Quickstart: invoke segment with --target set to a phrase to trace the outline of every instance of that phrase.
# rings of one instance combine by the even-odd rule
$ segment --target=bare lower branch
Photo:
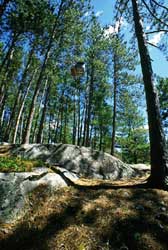
[[[146,43],[158,49],[161,49],[156,45],[147,41]]]
[[[119,9],[121,6],[121,0],[119,3],[119,8],[117,9],[116,18],[118,20],[120,20],[122,18],[123,12],[122,10],[122,13]],[[122,9],[126,9],[127,5],[129,1],[130,0],[126,0],[126,2],[124,4],[124,8]],[[118,16],[119,14],[120,12],[120,17]]]
[[[168,27],[168,24],[163,21],[154,14],[144,0],[142,0],[143,4],[144,4],[148,11],[151,15],[152,16],[161,23]]]
[[[153,31],[145,32],[145,34],[150,34],[162,32],[168,33],[168,30],[162,29]]]
[[[168,7],[165,6],[160,4],[156,1],[154,0],[150,0],[160,7],[163,8],[168,11]]]

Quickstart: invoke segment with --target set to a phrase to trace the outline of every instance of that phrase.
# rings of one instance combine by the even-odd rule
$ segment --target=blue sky
[[[114,8],[114,0],[91,0],[92,3],[94,7],[95,11],[99,16],[99,19],[103,26],[104,25],[108,25],[112,24],[112,17],[115,15],[113,14]],[[168,60],[167,62],[163,54],[158,49],[151,46],[149,46],[150,51],[150,55],[153,61],[152,60],[153,69],[154,73],[163,77],[168,77]],[[156,41],[158,37],[158,35],[156,34],[150,37],[154,40],[152,41]]]

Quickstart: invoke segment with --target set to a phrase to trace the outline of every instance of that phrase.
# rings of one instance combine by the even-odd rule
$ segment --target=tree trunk
[[[32,100],[30,109],[26,126],[25,132],[24,134],[22,143],[25,144],[29,143],[29,141],[31,129],[33,119],[35,110],[35,106],[38,95],[40,90],[41,84],[45,71],[48,60],[50,55],[53,42],[54,39],[56,35],[58,21],[62,11],[63,3],[64,1],[62,0],[60,4],[58,13],[54,23],[52,31],[50,37],[49,41],[45,55],[43,63],[41,67],[40,73],[37,81],[34,93]]]
[[[16,97],[12,110],[10,118],[9,123],[5,131],[5,133],[4,137],[8,140],[11,132],[11,129],[13,126],[14,121],[16,113],[16,109],[20,101],[23,90],[24,89],[25,81],[27,74],[28,70],[30,66],[31,61],[34,49],[34,46],[30,52],[28,60],[22,76],[20,83],[18,92],[16,96]]]
[[[42,109],[42,114],[39,126],[39,129],[37,135],[37,141],[35,142],[39,143],[42,143],[42,135],[44,124],[46,114],[48,102],[49,100],[50,90],[51,84],[49,81],[48,87],[47,85],[45,97],[43,111]],[[48,79],[47,80],[48,82]]]
[[[61,99],[62,100],[64,96],[65,89],[63,89],[61,95],[61,96],[58,102],[59,104],[60,102],[61,106],[58,107],[57,120],[56,127],[55,125],[55,130],[54,143],[56,143],[58,139],[58,130],[60,125],[60,121],[61,117],[60,119],[62,110],[62,105]]]
[[[49,115],[48,129],[48,143],[47,141],[48,144],[52,142],[51,139],[51,126],[52,116],[51,111]],[[50,107],[50,104],[49,105]]]
[[[156,90],[154,86],[153,73],[152,68],[151,61],[145,41],[145,35],[143,30],[142,23],[138,9],[138,0],[132,0],[133,12],[134,21],[135,27],[135,31],[138,42],[141,64],[145,89],[147,107],[148,119],[149,130],[150,144],[151,168],[151,174],[148,183],[151,187],[165,188],[166,184],[168,184],[168,164],[166,152],[166,145],[162,127],[161,122],[159,106],[159,102]]]
[[[20,34],[18,32],[17,34],[15,33],[14,32],[11,44],[3,60],[2,59],[2,63],[0,65],[0,72],[1,74],[3,67],[4,69],[5,63],[6,65],[6,72],[8,68],[10,63],[11,59],[15,46],[15,44]]]
[[[100,125],[99,128],[100,133],[99,144],[99,151],[103,150],[102,149],[103,136],[102,125]]]
[[[85,112],[85,106],[87,105],[84,104],[83,110],[82,114],[80,127],[79,140],[79,145],[81,145],[82,133],[83,129],[84,131],[84,126]],[[83,146],[83,141],[82,144]]]
[[[87,117],[87,97],[86,100],[84,110],[84,120],[83,131],[83,135],[82,146],[85,146],[86,136],[86,131]]]
[[[117,57],[114,53],[114,71],[113,80],[114,88],[113,103],[113,112],[112,127],[112,133],[111,148],[111,155],[114,155],[115,140],[116,126],[116,113],[117,101],[116,103],[117,97],[117,69],[116,65],[117,67],[116,62],[117,64],[116,60],[117,58],[115,57]]]
[[[55,128],[54,142],[55,143],[57,143],[58,137],[58,131],[59,125],[60,119],[59,121],[60,113],[61,113],[60,109],[59,109],[57,117],[57,122]]]
[[[68,117],[68,104],[66,99],[65,110],[64,124],[64,130],[63,143],[65,144],[66,143],[67,131]]]
[[[54,28],[49,42],[49,43],[45,56],[40,72],[36,85],[34,92],[34,94],[32,100],[30,109],[27,122],[25,131],[22,143],[25,144],[29,143],[29,141],[31,129],[33,119],[35,110],[35,106],[38,95],[40,90],[41,84],[46,67],[47,62],[49,57],[52,44],[53,36],[55,32],[55,30]],[[54,27],[55,29],[55,24]]]
[[[46,79],[43,90],[42,94],[40,98],[38,107],[36,112],[37,114],[35,118],[34,117],[35,121],[35,124],[32,130],[33,130],[32,135],[32,142],[35,143],[36,141],[36,134],[38,126],[38,123],[40,115],[42,108],[43,103],[46,90],[48,81],[48,79]]]
[[[20,121],[24,107],[27,96],[30,88],[33,82],[35,76],[37,72],[37,70],[35,70],[35,72],[33,74],[31,79],[30,80],[25,93],[21,102],[18,112],[16,119],[15,128],[13,136],[12,141],[15,145],[16,142],[16,139],[19,126]],[[22,133],[23,135],[23,130]]]
[[[14,72],[9,71],[9,72],[6,73],[5,76],[6,74],[5,78],[5,82],[2,95],[1,94],[0,105],[0,118],[2,118],[2,115],[5,109],[5,105],[8,98],[8,91],[10,87],[10,85],[5,83],[8,83],[10,81],[12,82],[14,79],[13,80],[14,76]],[[2,123],[2,128],[1,126],[0,130],[2,130],[3,125]],[[7,140],[7,139],[8,138],[4,139]],[[8,126],[8,123],[7,124]]]
[[[74,97],[74,104],[73,119],[73,129],[72,140],[72,144],[75,145],[76,143],[76,133],[77,131],[76,124],[77,126],[76,121],[76,92],[75,90]]]
[[[77,145],[80,145],[80,130],[81,116],[80,107],[81,109],[80,105],[81,107],[80,93],[80,80],[79,83],[78,88],[79,86],[78,93],[78,124],[77,128],[78,126],[77,139]]]
[[[22,141],[23,133],[24,127],[25,115],[23,111],[22,113],[21,121],[20,128],[19,141],[19,145]],[[15,141],[14,143],[16,143],[16,138]]]
[[[87,113],[86,128],[86,139],[85,146],[88,147],[90,146],[90,141],[89,139],[90,135],[89,131],[90,133],[90,126],[91,114],[92,102],[93,92],[94,76],[94,70],[93,59],[92,57],[91,73],[91,75],[89,87],[89,95],[88,102]]]

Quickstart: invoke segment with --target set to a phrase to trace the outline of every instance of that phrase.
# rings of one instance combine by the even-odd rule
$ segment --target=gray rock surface
[[[36,188],[40,186],[40,185],[44,185],[54,191],[55,190],[67,186],[66,182],[59,174],[53,173],[49,173],[47,168],[41,168],[34,172],[14,173],[0,173],[0,222],[10,222],[19,217],[23,215],[23,213],[26,200],[28,194]],[[71,173],[65,169],[64,172],[69,179],[74,180],[78,178],[77,176]]]
[[[150,172],[150,166],[148,165],[142,164],[138,163],[140,164],[131,164],[131,166],[133,169],[142,171],[146,172]]]
[[[145,167],[146,166],[132,166],[124,163],[118,159],[106,153],[95,151],[88,148],[65,144],[35,144],[13,145],[8,144],[5,147],[11,155],[20,156],[27,159],[40,159],[47,163],[56,166],[63,175],[56,173],[51,173],[47,167],[36,168],[33,172],[15,173],[0,173],[0,222],[10,222],[19,217],[19,216],[23,216],[25,203],[29,193],[41,185],[45,185],[53,190],[67,186],[68,184],[67,178],[74,182],[80,176],[90,178],[108,179],[115,180],[133,177],[141,175]],[[0,146],[1,152],[4,152],[4,146]]]
[[[15,155],[20,156],[31,159],[40,159],[50,164],[55,164],[81,176],[91,178],[108,179],[115,180],[125,178],[135,177],[140,175],[140,170],[133,168],[129,165],[124,163],[118,159],[106,153],[96,151],[89,148],[72,145],[64,144],[25,144],[23,145],[14,145],[11,149],[11,153]]]

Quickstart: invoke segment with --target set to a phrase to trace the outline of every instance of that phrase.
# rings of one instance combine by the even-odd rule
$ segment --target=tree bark
[[[151,61],[145,41],[145,35],[143,29],[141,18],[138,9],[138,0],[132,0],[133,13],[135,28],[135,33],[137,38],[140,56],[143,78],[145,89],[147,108],[148,120],[149,130],[150,146],[151,168],[151,174],[148,183],[151,187],[165,188],[168,183],[168,164],[165,140],[161,123],[160,113],[159,106],[159,102],[156,90],[154,86],[153,73],[152,68]]]
[[[15,145],[16,141],[17,135],[20,121],[24,107],[27,96],[29,92],[29,90],[33,82],[35,76],[37,72],[37,70],[35,70],[32,76],[32,77],[29,82],[25,93],[21,101],[21,102],[18,112],[16,119],[15,126],[14,126],[15,128],[12,140],[12,144],[13,142]],[[23,130],[22,133],[23,135]]]
[[[49,99],[51,85],[50,81],[48,85],[49,86],[47,86],[45,98],[44,105],[42,112],[42,114],[40,122],[39,129],[37,135],[37,141],[35,142],[39,143],[42,143],[42,134],[44,126],[45,117],[46,115],[47,107]]]
[[[68,117],[68,102],[67,104],[68,100],[69,99],[66,100],[65,109],[64,124],[64,129],[63,142],[65,145],[67,136],[67,131]]]
[[[35,109],[35,104],[40,90],[41,84],[44,74],[49,57],[53,39],[55,35],[56,24],[54,26],[47,49],[45,56],[40,72],[36,85],[34,92],[34,94],[32,100],[30,109],[25,131],[22,143],[24,144],[28,144],[29,142],[30,135],[32,123],[34,115]]]
[[[36,134],[38,126],[39,119],[42,108],[43,103],[45,95],[48,82],[48,79],[46,79],[42,93],[42,96],[41,94],[38,106],[36,113],[36,115],[34,119],[35,119],[35,123],[32,130],[33,130],[32,135],[32,142],[35,143],[36,141]]]
[[[8,140],[11,132],[11,128],[13,127],[14,119],[15,121],[15,116],[17,112],[16,113],[16,109],[20,101],[23,90],[24,89],[25,81],[29,67],[30,67],[31,60],[33,55],[34,48],[34,46],[30,52],[27,63],[24,70],[21,81],[20,80],[20,84],[18,88],[19,88],[16,97],[12,110],[10,118],[9,123],[5,131],[5,133],[4,137]]]
[[[89,86],[89,92],[88,103],[87,112],[86,127],[86,137],[85,146],[88,147],[90,146],[90,142],[89,137],[90,139],[90,128],[91,112],[92,104],[93,92],[94,76],[94,68],[93,59],[92,57],[91,73],[90,81]]]
[[[100,124],[99,129],[100,138],[99,139],[99,151],[102,151],[102,147],[103,137],[103,133],[102,129],[103,131],[102,124]]]
[[[115,53],[114,54],[114,71],[113,80],[114,88],[113,103],[113,112],[112,127],[112,132],[111,147],[111,155],[114,155],[115,140],[116,126],[116,113],[117,101],[116,103],[117,97],[117,71],[116,62],[117,64],[116,59],[117,59]]]
[[[11,44],[3,60],[2,59],[2,63],[0,65],[0,72],[1,74],[2,70],[6,64],[6,71],[7,71],[11,60],[12,54],[14,50],[16,42],[20,34],[18,33],[14,33],[13,36]]]
[[[56,35],[57,27],[58,23],[57,23],[62,11],[63,3],[64,1],[62,0],[60,4],[58,13],[53,26],[49,41],[45,55],[43,63],[41,67],[40,73],[38,78],[34,92],[34,94],[32,100],[30,109],[28,118],[24,135],[22,143],[24,144],[28,144],[29,142],[30,135],[32,123],[34,115],[35,109],[35,104],[40,90],[41,84],[45,71],[48,60],[50,56],[51,50],[53,43],[53,41]]]
[[[74,92],[74,103],[73,118],[73,129],[72,140],[72,144],[75,145],[76,145],[76,137],[77,127],[76,129],[77,124],[76,119],[77,121],[76,116],[76,109],[77,111],[76,106],[77,106],[76,103],[76,89]]]
[[[79,78],[78,91],[78,124],[77,128],[78,126],[77,139],[77,145],[80,145],[80,130],[81,116],[81,102],[80,97],[81,99],[80,94],[81,96],[80,89],[80,80]]]

